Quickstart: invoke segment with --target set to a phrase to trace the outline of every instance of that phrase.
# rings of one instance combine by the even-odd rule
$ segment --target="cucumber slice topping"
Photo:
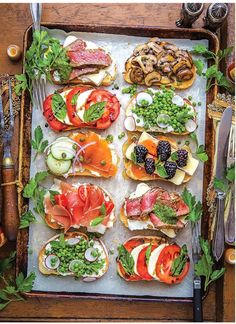
[[[61,160],[55,159],[51,153],[47,156],[46,161],[46,163],[48,167],[51,172],[52,173],[56,175],[62,175],[68,172],[70,168],[72,163],[71,160]]]
[[[67,141],[57,141],[51,145],[51,153],[55,159],[60,160],[72,160],[75,156],[76,152],[76,148],[74,143]]]

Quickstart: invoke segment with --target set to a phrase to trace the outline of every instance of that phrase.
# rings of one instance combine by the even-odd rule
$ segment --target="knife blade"
[[[231,126],[232,118],[232,109],[233,108],[229,107],[225,109],[220,122],[218,137],[217,153],[216,157],[217,157],[215,177],[218,179],[223,179],[225,171],[227,160],[226,162],[226,157],[228,145],[228,140]],[[216,189],[216,220],[212,248],[213,255],[217,262],[223,254],[224,250],[224,241],[225,243],[224,234],[224,217],[225,197],[225,193],[220,189]]]
[[[202,302],[201,277],[197,276],[194,273],[193,284],[193,321],[196,322],[203,322],[203,315]],[[199,261],[201,253],[201,249],[199,240],[200,236],[200,222],[197,222],[192,224],[192,257],[194,265]]]

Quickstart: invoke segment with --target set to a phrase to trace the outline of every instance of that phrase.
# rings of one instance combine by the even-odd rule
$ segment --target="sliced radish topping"
[[[126,117],[126,118],[124,122],[124,127],[125,127],[127,131],[135,131],[136,127],[136,125],[134,117],[130,116]]]
[[[85,282],[92,282],[96,280],[98,278],[94,277],[84,277],[83,280]]]
[[[151,95],[145,92],[141,92],[137,95],[136,100],[137,104],[140,106],[148,106],[152,104],[153,103],[153,99]]]
[[[92,262],[96,261],[98,257],[98,251],[94,248],[91,247],[89,248],[85,251],[85,257],[87,261]]]
[[[74,237],[73,238],[69,238],[67,241],[67,244],[71,246],[78,244],[80,240],[80,238]]]
[[[77,272],[82,266],[83,268],[83,262],[80,260],[72,260],[69,264],[69,270],[72,272]]]
[[[180,107],[183,107],[185,102],[184,101],[182,97],[178,95],[174,95],[176,96],[173,96],[172,101],[172,103]]]
[[[170,119],[170,117],[168,115],[164,114],[160,114],[157,118],[157,125],[161,128],[166,128],[168,126]]]
[[[197,126],[196,122],[194,120],[190,119],[185,123],[185,127],[188,132],[194,132],[196,130]]]
[[[60,263],[60,259],[54,254],[51,254],[47,256],[45,260],[45,264],[47,268],[52,269],[57,269],[59,267]]]

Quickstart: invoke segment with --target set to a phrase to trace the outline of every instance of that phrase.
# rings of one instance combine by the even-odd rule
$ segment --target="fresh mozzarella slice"
[[[142,196],[151,188],[145,183],[141,183],[137,185],[135,192],[131,193],[129,197],[129,198],[134,199],[132,198],[137,198]]]
[[[71,125],[71,126],[73,125],[70,120],[68,115],[66,112],[66,115],[64,119],[59,119],[61,118],[56,117],[59,121],[67,125]],[[64,101],[65,102],[66,102],[66,98],[69,93],[71,90],[70,88],[69,90],[67,90],[61,93],[60,94]]]
[[[85,105],[88,99],[88,98],[90,95],[94,90],[93,88],[92,90],[88,90],[83,92],[80,94],[79,95],[77,99],[76,108],[76,112],[79,117],[82,121],[84,121],[84,117],[83,119],[85,109]]]
[[[74,35],[69,35],[64,41],[63,47],[65,47],[69,45],[75,41],[76,39],[77,41],[77,37],[73,36]]]
[[[131,255],[133,257],[134,261],[134,270],[135,274],[139,275],[138,271],[137,270],[137,263],[139,254],[143,248],[144,248],[149,245],[151,244],[149,243],[144,243],[146,244],[142,244],[138,246],[132,250]]]
[[[159,277],[156,274],[156,267],[157,261],[161,252],[168,244],[164,244],[166,243],[162,244],[152,251],[152,252],[149,259],[148,266],[148,272],[153,278],[158,280],[159,281],[160,281]]]

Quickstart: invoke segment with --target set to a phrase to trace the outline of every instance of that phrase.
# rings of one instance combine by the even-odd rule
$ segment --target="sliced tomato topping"
[[[76,112],[76,103],[74,104],[73,100],[74,96],[83,92],[89,90],[89,87],[83,86],[77,86],[71,90],[67,96],[66,101],[67,110],[68,116],[70,120],[73,125],[79,127],[83,127],[87,125],[78,117],[78,116]]]
[[[140,276],[143,280],[152,280],[153,278],[148,272],[148,267],[146,254],[147,250],[148,249],[150,245],[144,247],[140,252],[138,256],[137,263],[137,271]],[[159,246],[157,245],[151,245],[151,252],[156,248]]]
[[[55,195],[54,198],[56,204],[62,206],[66,208],[67,206],[67,204],[68,202],[65,194],[57,194],[59,195]]]
[[[118,100],[115,95],[112,94],[106,90],[99,89],[93,91],[88,98],[87,102],[84,109],[88,109],[90,106],[95,104],[99,102],[106,102],[104,113],[100,119],[96,121],[96,128],[100,129],[104,129],[109,127],[113,121],[114,122],[116,120],[119,114],[120,110],[120,104]]]
[[[69,127],[69,126],[59,121],[54,115],[52,109],[52,98],[53,94],[51,94],[44,100],[43,107],[43,114],[52,130],[57,131],[64,131],[68,129]]]
[[[164,282],[168,284],[175,284],[179,283],[184,279],[187,274],[189,270],[190,265],[190,261],[188,259],[180,275],[178,276],[172,276],[171,272],[171,268],[174,260],[180,255],[181,248],[177,245],[170,245],[163,248],[163,249],[160,254],[157,261],[156,268],[156,275],[159,277],[160,281]]]
[[[85,202],[86,199],[88,195],[88,187],[84,185],[82,185],[78,187],[78,195],[81,201],[84,202]]]
[[[106,214],[110,214],[114,208],[114,204],[110,199],[109,201],[105,201],[106,213]]]

